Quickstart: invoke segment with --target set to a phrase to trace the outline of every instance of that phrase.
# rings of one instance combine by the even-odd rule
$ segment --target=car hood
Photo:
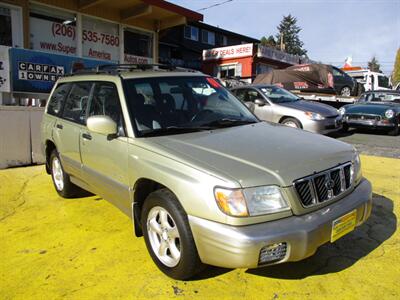
[[[277,105],[291,108],[303,111],[313,112],[314,113],[318,113],[325,117],[335,116],[338,115],[338,111],[334,108],[328,105],[327,105],[320,103],[307,101],[303,100],[298,100],[300,101],[281,103],[275,105]]]
[[[323,136],[301,130],[275,124],[261,122],[255,124],[179,135],[155,137],[150,139],[176,160],[178,159],[187,164],[204,171],[238,183],[243,187],[247,187],[274,184],[282,186],[290,186],[294,180],[351,160],[353,156],[353,147],[348,144]]]
[[[396,106],[395,104],[387,103],[366,103],[362,104],[356,104],[348,106],[345,107],[347,113],[371,114],[375,114],[384,115],[386,110],[393,108],[397,107]]]

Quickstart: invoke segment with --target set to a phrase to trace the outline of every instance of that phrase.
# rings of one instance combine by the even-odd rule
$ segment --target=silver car
[[[249,108],[259,119],[276,123],[280,123],[287,126],[300,128],[312,132],[326,134],[341,129],[342,125],[342,117],[338,110],[328,105],[303,100],[286,90],[273,85],[252,85],[239,87],[230,90],[239,99],[249,107]]]

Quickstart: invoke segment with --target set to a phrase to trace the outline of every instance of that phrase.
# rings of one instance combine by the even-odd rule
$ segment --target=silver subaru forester
[[[56,191],[63,197],[77,197],[83,189],[102,196],[132,218],[136,236],[143,236],[150,255],[159,269],[169,276],[178,279],[188,279],[200,271],[205,264],[229,268],[251,268],[303,259],[313,254],[321,244],[335,241],[367,220],[371,211],[372,196],[370,183],[362,176],[359,156],[353,147],[345,143],[297,129],[261,122],[237,99],[214,79],[201,73],[158,66],[114,66],[98,67],[96,71],[77,74],[59,79],[52,91],[44,115],[41,129],[43,150],[46,155],[46,169],[52,177]]]

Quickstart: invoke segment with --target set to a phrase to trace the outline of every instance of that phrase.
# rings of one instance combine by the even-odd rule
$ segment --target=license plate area
[[[331,241],[332,243],[345,235],[350,232],[354,230],[356,223],[356,218],[357,214],[355,209],[349,213],[340,217],[332,222],[332,226]]]

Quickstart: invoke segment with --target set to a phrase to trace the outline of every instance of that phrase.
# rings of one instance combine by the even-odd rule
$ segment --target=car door
[[[271,106],[262,94],[257,90],[253,88],[244,88],[237,91],[237,97],[256,115],[259,119],[267,121],[271,121],[272,117],[272,108]],[[257,104],[254,101],[258,99],[261,100],[265,103],[263,105]]]
[[[113,137],[102,134],[89,131],[86,126],[81,129],[80,141],[82,164],[82,172],[86,182],[91,186],[94,191],[112,203],[125,212],[130,211],[128,176],[128,146],[125,127],[122,112],[118,90],[114,82],[95,82],[92,95],[89,101],[88,118],[92,116],[106,115],[110,117],[117,123],[118,129],[118,135]]]
[[[93,84],[90,82],[74,82],[71,87],[62,109],[60,116],[57,120],[53,132],[53,138],[57,148],[65,172],[76,177],[80,177],[81,173],[81,160],[79,146],[80,132],[85,126],[87,103]]]

